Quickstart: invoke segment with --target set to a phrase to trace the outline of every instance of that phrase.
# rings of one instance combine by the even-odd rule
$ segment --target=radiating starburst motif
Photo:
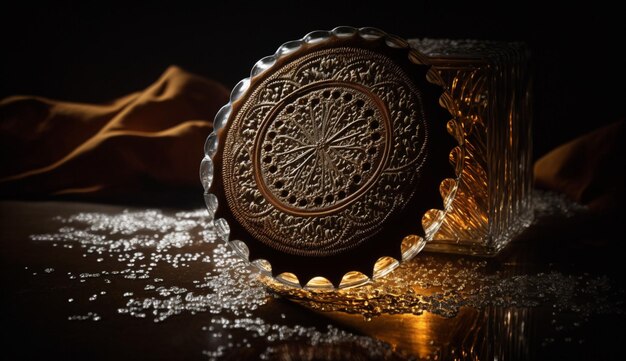
[[[265,182],[279,200],[288,206],[312,210],[330,207],[349,197],[367,184],[382,158],[384,146],[385,123],[382,112],[371,98],[355,89],[346,86],[330,89],[304,92],[281,110],[268,128],[261,153]]]

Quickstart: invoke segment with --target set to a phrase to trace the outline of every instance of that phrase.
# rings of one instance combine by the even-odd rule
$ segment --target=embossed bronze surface
[[[374,264],[379,257],[388,256],[401,260],[400,245],[404,237],[414,234],[424,235],[420,219],[429,208],[443,208],[438,188],[441,181],[453,174],[447,158],[454,145],[446,130],[447,115],[437,104],[442,91],[425,80],[429,67],[419,62],[419,54],[395,43],[390,45],[387,37],[369,38],[356,33],[348,36],[332,36],[319,42],[302,42],[296,50],[277,58],[272,66],[252,78],[244,94],[234,101],[226,124],[218,133],[218,149],[213,159],[215,176],[211,190],[218,198],[216,218],[224,217],[230,226],[230,240],[242,240],[249,248],[249,260],[266,259],[271,265],[273,275],[291,271],[304,285],[311,277],[322,276],[337,285],[346,272],[359,271],[371,277]]]

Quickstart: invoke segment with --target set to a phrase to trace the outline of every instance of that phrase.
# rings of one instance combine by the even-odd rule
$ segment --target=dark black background
[[[339,25],[374,26],[403,37],[444,37],[526,41],[533,52],[535,73],[535,156],[539,156],[555,146],[577,135],[624,117],[626,61],[621,49],[624,45],[625,23],[623,13],[614,7],[589,1],[586,6],[576,6],[568,2],[561,5],[542,3],[531,5],[521,1],[488,4],[466,1],[458,4],[442,1],[382,1],[376,2],[350,1],[346,2],[316,1],[273,3],[259,1],[250,3],[209,1],[118,4],[110,2],[52,2],[45,4],[4,2],[0,8],[1,53],[0,98],[19,93],[83,102],[103,102],[145,87],[155,80],[171,64],[217,80],[230,88],[240,79],[246,76],[256,60],[272,53],[283,42],[301,37],[311,30],[332,28]]]

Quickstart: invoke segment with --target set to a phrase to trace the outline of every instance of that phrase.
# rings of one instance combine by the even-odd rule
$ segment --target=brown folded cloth
[[[162,200],[174,200],[180,196],[195,194],[199,199],[200,189],[198,173],[204,141],[212,129],[212,121],[217,110],[228,101],[228,91],[220,84],[186,72],[176,67],[170,67],[158,80],[143,91],[131,94],[107,104],[98,105],[64,102],[29,96],[15,96],[0,101],[0,153],[3,159],[0,171],[0,198],[72,198],[105,201],[145,201],[158,203]]]
[[[591,211],[598,213],[618,212],[623,214],[624,190],[624,171],[625,163],[623,158],[624,150],[624,121],[618,121],[575,139],[558,147],[535,162],[534,170],[536,187],[561,192],[573,200],[588,206]]]

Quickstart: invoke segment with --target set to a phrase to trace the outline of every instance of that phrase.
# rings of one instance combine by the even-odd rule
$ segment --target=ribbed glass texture
[[[432,240],[426,246],[426,250],[469,254],[494,255],[532,222],[531,200],[532,180],[532,131],[531,80],[528,52],[524,44],[467,40],[411,39],[411,45],[427,55],[443,79],[447,93],[442,99],[444,105],[456,119],[457,129],[452,129],[462,141],[461,152],[453,152],[450,159],[460,170],[458,189],[441,227]]]

